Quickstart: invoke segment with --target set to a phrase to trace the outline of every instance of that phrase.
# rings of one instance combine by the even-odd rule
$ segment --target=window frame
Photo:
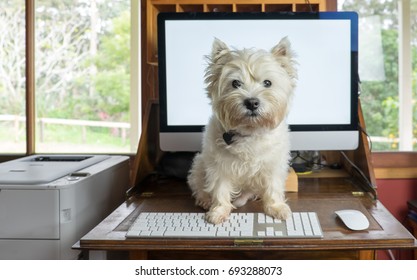
[[[399,151],[413,151],[413,121],[412,88],[412,68],[411,45],[411,4],[410,0],[399,0],[398,5],[399,31],[399,73],[398,77],[399,93],[398,91],[399,99]]]
[[[25,0],[25,61],[26,89],[25,89],[26,139],[26,150],[24,153],[10,154],[0,154],[0,162],[1,162],[32,154],[36,154],[36,110],[35,95],[36,93],[35,86],[35,22],[36,0]],[[131,46],[130,82],[131,86],[130,95],[130,118],[131,122],[130,135],[130,140],[131,146],[129,156],[136,152],[141,129],[141,93],[141,73],[140,69],[141,61],[140,45],[141,33],[141,19],[140,6],[141,0],[130,0],[131,12],[131,29],[130,34],[131,38],[130,42]]]

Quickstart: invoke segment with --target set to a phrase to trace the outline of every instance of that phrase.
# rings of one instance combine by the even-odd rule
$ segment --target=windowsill
[[[376,179],[417,179],[417,152],[373,152],[372,157],[373,165]],[[12,156],[0,155],[0,162],[11,160],[21,156],[23,155],[18,156],[14,155]],[[136,155],[129,154],[132,159]]]
[[[376,179],[417,179],[417,152],[373,152],[372,155],[373,165]]]

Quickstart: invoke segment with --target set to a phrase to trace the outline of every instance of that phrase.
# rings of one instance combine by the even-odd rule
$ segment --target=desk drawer
[[[59,239],[59,190],[0,190],[0,238],[7,239]]]

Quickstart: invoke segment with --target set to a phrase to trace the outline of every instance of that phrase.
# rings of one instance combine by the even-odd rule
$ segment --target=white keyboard
[[[284,220],[275,219],[262,213],[231,213],[229,220],[219,225],[214,225],[205,221],[205,213],[180,213],[142,212],[136,219],[126,234],[126,238],[230,238],[228,237],[237,238],[322,238],[323,234],[321,228],[316,212],[294,212],[291,218]]]

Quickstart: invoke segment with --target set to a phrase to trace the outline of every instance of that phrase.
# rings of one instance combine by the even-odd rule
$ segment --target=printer
[[[6,162],[0,164],[0,259],[77,259],[80,252],[71,248],[80,238],[91,230],[125,200],[125,193],[129,183],[129,158],[125,156],[95,155],[34,155]]]

